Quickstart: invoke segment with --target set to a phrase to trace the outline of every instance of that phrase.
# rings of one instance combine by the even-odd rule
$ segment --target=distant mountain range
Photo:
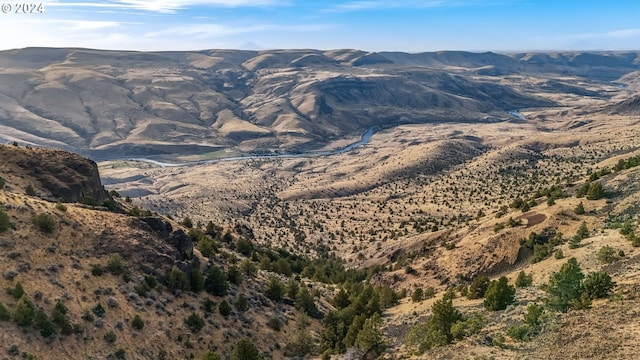
[[[231,148],[247,152],[298,151],[320,148],[335,140],[358,135],[373,126],[386,126],[400,123],[500,121],[509,119],[508,110],[559,105],[538,93],[551,92],[577,93],[582,96],[599,96],[587,89],[564,83],[561,78],[576,77],[593,82],[610,82],[623,78],[638,78],[640,56],[639,52],[546,53],[495,54],[450,51],[414,54],[395,52],[372,53],[356,50],[270,50],[266,51],[212,50],[193,52],[134,52],[81,49],[27,48],[0,52],[0,141],[64,148],[99,159],[170,154],[196,154]],[[526,92],[502,82],[503,77],[530,76],[547,80],[535,84],[535,91]]]

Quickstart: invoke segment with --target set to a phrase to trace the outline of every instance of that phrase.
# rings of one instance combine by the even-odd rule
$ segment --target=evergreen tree
[[[272,300],[278,302],[282,301],[285,290],[284,284],[276,276],[270,277],[264,292],[267,297]]]
[[[554,273],[550,276],[549,282],[545,287],[545,291],[548,293],[547,304],[551,309],[558,311],[565,312],[571,307],[572,303],[580,298],[582,291],[582,287],[581,283],[584,277],[576,258],[570,258],[561,268],[558,272]]]
[[[379,314],[375,313],[372,317],[366,320],[361,331],[358,334],[355,344],[355,346],[359,348],[368,355],[372,355],[375,359],[386,349],[386,341],[382,329],[382,320]]]
[[[25,293],[18,301],[14,307],[13,316],[13,320],[19,325],[23,326],[27,326],[31,325],[34,319],[35,313],[35,309],[33,304],[28,298]]]
[[[213,295],[218,296],[223,296],[227,294],[229,286],[225,272],[221,268],[214,265],[208,270],[204,285],[207,292]]]

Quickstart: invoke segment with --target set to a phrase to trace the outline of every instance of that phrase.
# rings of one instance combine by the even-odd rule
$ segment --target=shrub
[[[57,224],[55,218],[51,214],[43,212],[35,216],[32,220],[33,224],[37,226],[39,230],[44,233],[49,234],[53,233],[55,229]]]
[[[135,315],[134,319],[132,321],[132,328],[136,330],[142,330],[144,327],[144,322],[141,318],[140,315]]]
[[[523,341],[528,340],[532,331],[531,327],[529,325],[525,324],[519,324],[521,325],[516,325],[512,326],[507,329],[507,335],[512,338],[519,341]]]
[[[215,303],[210,299],[208,298],[204,300],[203,304],[203,308],[206,313],[211,313],[214,311]]]
[[[585,296],[591,299],[595,299],[607,297],[615,286],[615,284],[609,275],[603,272],[595,272],[589,274],[584,280],[582,284],[583,289]]]
[[[6,184],[6,180],[4,178],[0,177],[0,190],[4,189],[4,188]]]
[[[235,285],[240,285],[243,279],[243,278],[242,274],[237,266],[230,266],[227,272],[227,277],[229,282]]]
[[[55,206],[56,209],[60,211],[65,212],[67,211],[67,206],[63,203],[59,201],[58,201]]]
[[[17,282],[15,286],[12,288],[10,287],[6,289],[7,293],[17,300],[21,298],[21,297],[26,294],[20,282]]]
[[[563,259],[564,257],[563,251],[560,249],[559,249],[555,251],[554,254],[555,259]]]
[[[25,194],[29,196],[36,196],[36,192],[34,187],[30,184],[25,188]]]
[[[544,307],[534,303],[527,306],[527,311],[524,315],[524,321],[528,326],[534,327],[540,325],[542,315],[544,311]]]
[[[180,223],[180,224],[189,229],[193,227],[193,223],[191,219],[189,217],[185,217]]]
[[[9,215],[2,209],[0,207],[0,233],[5,231],[12,227]]]
[[[205,288],[205,278],[201,271],[200,270],[199,266],[195,266],[192,270],[190,282],[190,287],[192,292],[198,293],[204,290]]]
[[[33,303],[29,300],[25,294],[19,299],[14,308],[13,315],[13,320],[19,325],[23,326],[27,326],[31,325],[34,319],[35,313],[35,309]]]
[[[283,283],[276,276],[270,277],[264,292],[265,296],[274,301],[278,302],[282,301],[283,296],[285,292],[285,287]]]
[[[114,351],[113,356],[117,359],[125,359],[125,353],[126,353],[124,349],[122,347],[115,352]]]
[[[185,319],[185,323],[192,332],[198,332],[204,327],[205,323],[203,318],[197,314],[196,313],[192,313]]]
[[[250,339],[246,338],[243,338],[236,343],[233,348],[231,355],[230,360],[259,360],[261,357],[259,351],[256,346],[252,343]]]
[[[478,299],[484,297],[489,285],[490,281],[488,277],[484,275],[480,275],[473,280],[469,287],[467,295],[468,299]]]
[[[451,299],[442,299],[435,302],[432,306],[432,310],[433,316],[426,322],[414,326],[409,332],[406,338],[407,345],[414,353],[421,354],[430,349],[437,346],[442,346],[452,342],[454,338],[451,332],[452,327],[456,322],[465,320],[463,316],[457,309],[453,307]]]
[[[423,292],[422,288],[416,288],[413,292],[411,298],[413,302],[419,302],[423,300]]]
[[[256,275],[258,270],[255,264],[251,261],[247,259],[240,263],[240,270],[242,271],[244,275],[251,278],[255,276]]]
[[[240,237],[238,239],[235,244],[236,250],[240,253],[245,256],[250,256],[253,249],[253,246],[251,242],[247,239]]]
[[[96,316],[101,318],[105,316],[106,312],[103,306],[99,303],[92,309],[93,314]]]
[[[583,202],[581,201],[574,209],[575,214],[580,215],[582,215],[586,213]]]
[[[171,271],[167,280],[167,285],[169,289],[174,290],[189,290],[190,288],[189,280],[186,274],[180,270],[177,266],[174,265],[171,270]]]
[[[274,316],[270,318],[267,323],[268,327],[276,331],[280,331],[282,327],[282,322],[278,317]]]
[[[479,332],[486,323],[486,318],[480,314],[477,313],[465,319],[458,321],[452,325],[451,330],[452,336],[456,339],[462,339],[466,337],[470,336]]]
[[[524,271],[521,271],[518,275],[515,282],[515,286],[518,288],[527,287],[532,285],[533,279],[532,281],[532,276],[531,274],[527,275]]]
[[[39,310],[35,312],[34,321],[36,326],[39,330],[41,335],[46,338],[55,335],[56,331],[52,322],[48,318],[46,314],[43,310]]]
[[[91,274],[94,276],[101,276],[104,274],[104,270],[101,265],[97,264],[93,264],[92,266],[91,264]]]
[[[506,309],[507,305],[514,303],[515,289],[513,286],[508,284],[508,280],[504,275],[498,280],[491,281],[485,294],[484,307],[488,310],[494,311]]]
[[[107,343],[112,344],[117,340],[117,335],[112,331],[108,331],[103,337],[103,338]]]
[[[0,321],[7,321],[11,319],[11,315],[9,311],[5,305],[1,302],[0,303]]]
[[[236,309],[239,311],[243,312],[247,310],[249,306],[248,299],[242,294],[240,294],[237,298],[235,304]]]
[[[224,300],[223,300],[220,304],[218,308],[220,313],[222,316],[227,317],[231,314],[232,310],[231,306]]]
[[[606,195],[603,185],[599,182],[593,182],[589,187],[589,188],[586,195],[588,200],[598,200],[604,198]]]
[[[119,253],[115,253],[110,256],[110,258],[105,269],[114,275],[120,275],[124,273],[126,267],[124,261],[122,257]]]
[[[597,257],[598,261],[604,264],[609,264],[618,260],[619,260],[618,250],[606,245],[600,248],[597,254]]]

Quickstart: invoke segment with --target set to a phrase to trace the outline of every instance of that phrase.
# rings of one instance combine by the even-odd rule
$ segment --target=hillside
[[[90,160],[59,150],[32,149],[15,146],[0,146],[0,154],[5,157],[0,174],[0,258],[2,262],[0,284],[0,349],[11,358],[50,359],[110,358],[127,359],[173,359],[198,357],[216,353],[230,356],[239,340],[246,338],[266,357],[280,358],[285,354],[297,354],[298,327],[314,331],[319,327],[318,316],[326,311],[325,293],[331,294],[332,285],[300,277],[301,271],[313,275],[313,266],[308,260],[252,245],[249,228],[224,229],[213,224],[198,230],[132,205],[113,192],[104,195],[104,203],[96,204],[55,201],[56,193],[49,194],[47,178],[74,171],[75,177],[68,177],[68,198],[82,198],[83,190],[73,186],[78,179],[101,186],[95,166]],[[293,273],[287,260],[298,264],[293,269],[296,279],[260,269],[271,265],[271,258],[281,266],[287,265],[289,276]],[[30,159],[38,171],[21,166],[24,159]],[[294,285],[302,291],[288,290]],[[299,304],[302,295],[306,306]]]
[[[27,48],[0,52],[0,135],[1,141],[62,148],[100,159],[112,159],[145,156],[175,159],[181,155],[198,155],[204,158],[224,157],[223,149],[244,152],[302,151],[336,145],[335,141],[359,135],[372,126],[388,126],[400,123],[484,122],[509,120],[508,111],[525,108],[555,106],[558,102],[543,95],[549,93],[585,94],[595,96],[590,87],[633,78],[627,75],[637,70],[638,53],[554,53],[510,54],[447,52],[415,54],[395,53],[370,53],[354,50],[290,50],[252,51],[213,50],[197,52],[129,52],[82,49]],[[615,95],[598,92],[606,98]]]

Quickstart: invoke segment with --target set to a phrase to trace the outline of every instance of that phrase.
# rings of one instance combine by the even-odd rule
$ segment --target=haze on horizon
[[[0,50],[28,47],[80,47],[117,50],[163,51],[168,50],[196,50],[220,48],[273,49],[300,48],[328,49],[353,48],[371,51],[397,51],[416,52],[446,50],[492,51],[563,50],[637,50],[640,39],[640,2],[629,0],[612,1],[576,0],[559,1],[545,0],[340,0],[318,1],[282,0],[104,0],[100,1],[58,0],[41,2],[44,6],[44,13],[19,14],[15,3],[6,2],[0,17],[0,30],[4,35],[0,40]]]

